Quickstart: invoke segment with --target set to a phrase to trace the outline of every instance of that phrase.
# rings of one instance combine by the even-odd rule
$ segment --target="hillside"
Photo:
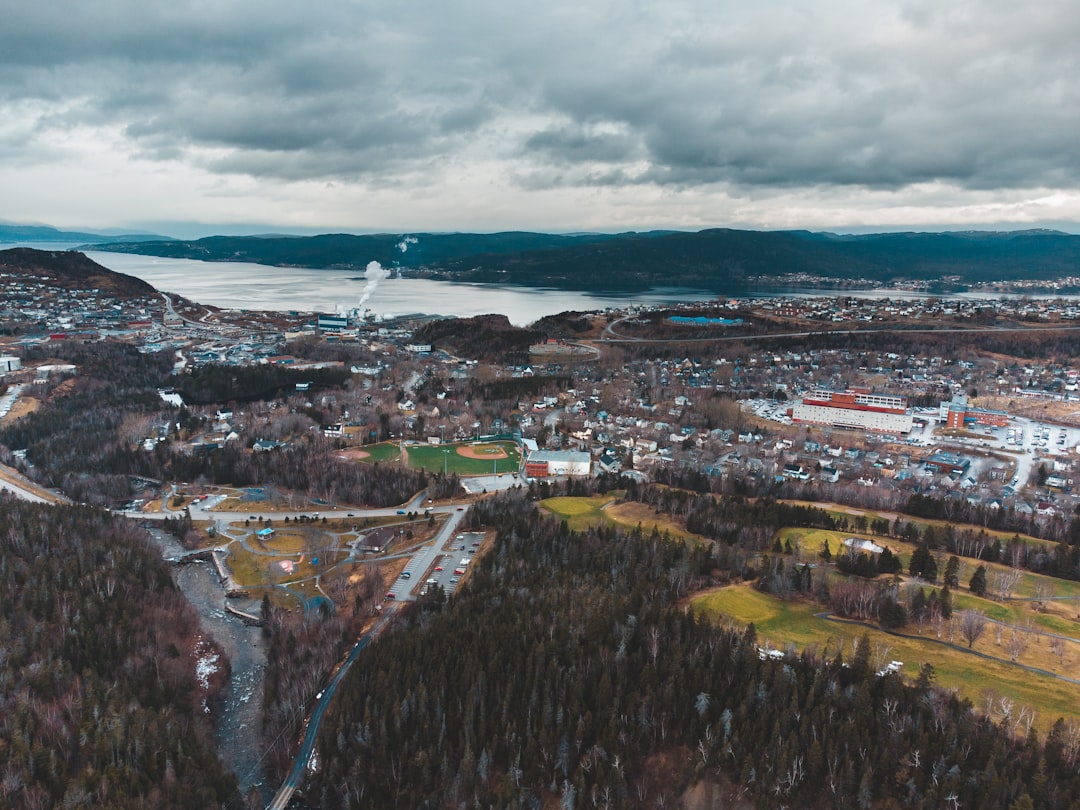
[[[12,223],[0,223],[0,244],[7,242],[84,242],[88,243],[111,242],[145,241],[164,238],[155,234],[140,233],[130,234],[107,234],[79,231],[67,231],[44,225],[31,225]]]
[[[174,808],[238,806],[236,783],[214,755],[211,713],[229,677],[229,667],[216,643],[200,628],[198,616],[175,586],[166,567],[140,530],[99,510],[74,507],[45,507],[0,497],[0,570],[4,571],[4,594],[0,609],[0,807],[20,809],[55,807]]]
[[[526,233],[378,235],[356,236],[342,234],[311,237],[213,237],[192,242],[150,242],[103,245],[104,250],[217,261],[239,261],[320,268],[363,267],[372,259],[386,266],[413,270],[429,277],[479,283],[513,284],[581,290],[638,291],[659,286],[684,286],[733,294],[778,277],[799,273],[823,279],[880,282],[917,279],[955,286],[989,280],[1048,279],[1072,276],[1080,266],[1080,236],[1046,231],[871,234],[858,237],[790,230],[773,232],[714,229],[694,233],[674,232],[568,235]]]
[[[216,236],[190,241],[159,241],[94,245],[99,250],[211,261],[243,261],[278,266],[293,266],[317,268],[363,268],[371,261],[379,261],[383,266],[404,268],[437,267],[481,254],[494,256],[549,249],[557,249],[606,241],[617,237],[603,234],[565,235],[522,232],[505,232],[490,234],[377,234],[371,235],[327,234],[310,237],[277,236],[251,237]]]
[[[13,248],[0,251],[0,274],[37,280],[47,279],[53,286],[71,290],[95,290],[111,294],[119,298],[135,298],[157,294],[153,286],[137,278],[109,270],[76,251],[46,251],[29,248]]]
[[[733,546],[677,543],[639,528],[628,532],[603,526],[574,532],[566,522],[542,517],[526,495],[509,494],[478,502],[470,513],[471,528],[494,527],[498,533],[490,550],[470,568],[468,582],[447,602],[435,599],[406,628],[367,648],[343,682],[320,733],[320,763],[305,794],[312,805],[327,808],[445,807],[663,807],[936,808],[954,806],[988,808],[1074,806],[1080,782],[1062,743],[1065,725],[1056,726],[1044,747],[1035,736],[1017,737],[975,714],[972,705],[934,686],[932,666],[913,682],[875,674],[869,640],[831,657],[787,654],[777,663],[760,654],[754,625],[737,632],[698,620],[679,605],[682,596],[715,578],[741,578],[747,557]]]

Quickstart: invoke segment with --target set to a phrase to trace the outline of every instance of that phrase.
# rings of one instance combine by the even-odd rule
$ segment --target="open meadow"
[[[1047,638],[1033,640],[1027,653],[1015,664],[997,643],[991,627],[970,651],[958,634],[952,644],[927,629],[922,636],[914,632],[894,633],[870,624],[840,620],[824,615],[821,606],[802,600],[785,601],[744,584],[720,589],[694,597],[690,603],[694,612],[713,621],[741,627],[753,622],[760,645],[775,649],[811,650],[829,659],[840,653],[849,661],[860,637],[866,634],[871,642],[872,666],[880,669],[893,660],[903,661],[903,675],[915,679],[924,663],[932,664],[938,684],[955,690],[981,710],[1001,720],[1002,706],[1012,700],[1011,719],[1017,721],[1022,706],[1034,711],[1033,727],[1045,734],[1059,717],[1075,717],[1080,694],[1080,684],[1063,680],[1080,659],[1080,645],[1072,641],[1062,660],[1051,654]]]

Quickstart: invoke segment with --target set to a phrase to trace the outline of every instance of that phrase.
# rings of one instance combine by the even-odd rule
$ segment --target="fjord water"
[[[253,263],[213,262],[91,251],[86,251],[87,257],[112,270],[140,278],[162,291],[175,293],[202,304],[226,308],[279,311],[328,312],[346,311],[357,306],[368,280],[360,269],[351,271],[267,266]],[[378,314],[386,317],[418,313],[464,317],[493,313],[504,314],[515,325],[527,325],[542,317],[566,311],[583,311],[639,304],[647,305],[702,300],[714,297],[707,291],[673,287],[623,295],[496,285],[459,283],[409,278],[390,278],[380,281],[364,306]]]

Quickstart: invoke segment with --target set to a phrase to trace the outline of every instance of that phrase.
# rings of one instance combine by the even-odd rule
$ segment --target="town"
[[[528,352],[508,351],[505,359],[465,357],[417,338],[431,318],[405,318],[387,322],[360,316],[216,311],[166,294],[131,298],[66,290],[26,276],[7,284],[0,377],[7,390],[0,399],[0,418],[22,414],[78,367],[66,362],[22,361],[25,351],[50,361],[50,349],[71,342],[115,341],[171,357],[175,373],[202,366],[277,367],[297,373],[335,368],[354,382],[328,395],[297,381],[287,397],[262,409],[227,408],[227,392],[219,403],[199,409],[173,391],[161,391],[162,401],[202,416],[199,427],[181,434],[188,452],[206,452],[235,441],[257,453],[306,439],[316,430],[344,448],[386,442],[433,445],[498,434],[520,441],[523,479],[563,474],[628,473],[646,480],[659,468],[691,468],[749,491],[772,491],[781,486],[828,500],[846,500],[841,490],[869,488],[884,506],[892,493],[923,492],[990,511],[1004,510],[1048,525],[1074,513],[1080,426],[1079,364],[948,347],[955,332],[982,323],[1001,339],[1012,328],[1071,326],[1080,310],[1073,301],[1018,298],[966,300],[781,297],[584,314],[589,332],[541,339]],[[833,326],[873,328],[877,323],[902,332],[906,328],[944,329],[940,340],[919,353],[815,347]],[[138,440],[146,451],[181,437],[163,414]],[[769,348],[766,337],[810,325],[805,348]],[[640,335],[662,322],[671,341],[641,356]],[[497,381],[503,394],[485,399],[474,392]]]
[[[140,525],[210,633],[171,642],[191,650],[203,711],[215,714],[219,749],[254,806],[286,807],[305,782],[325,791],[348,762],[316,740],[338,694],[371,677],[349,671],[370,643],[437,627],[432,618],[500,600],[514,577],[507,560],[556,579],[579,576],[578,565],[610,571],[621,544],[685,559],[620,573],[626,595],[664,569],[664,590],[764,665],[837,673],[837,683],[902,677],[936,701],[961,695],[1015,740],[1035,732],[1080,740],[1066,676],[1077,654],[1073,615],[1080,450],[1080,360],[1073,347],[1079,309],[1067,299],[804,296],[745,298],[564,313],[518,328],[501,316],[380,318],[369,312],[255,312],[215,309],[169,294],[108,287],[78,290],[24,273],[7,284],[0,342],[0,487],[20,496]],[[975,679],[956,676],[968,653],[995,663]],[[479,639],[500,632],[501,610],[470,629]],[[656,630],[639,654],[656,664],[662,635]],[[701,691],[695,712],[712,712],[709,693]],[[566,563],[595,545],[599,559]],[[257,742],[241,743],[250,727],[259,727]],[[370,765],[365,785],[386,765]]]

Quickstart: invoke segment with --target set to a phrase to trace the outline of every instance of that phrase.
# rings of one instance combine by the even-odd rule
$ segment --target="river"
[[[211,635],[223,649],[232,666],[231,678],[219,710],[216,727],[216,739],[219,755],[225,766],[237,776],[242,796],[255,784],[263,792],[260,756],[261,747],[260,720],[264,672],[266,664],[265,642],[260,628],[245,625],[241,620],[224,612],[224,593],[213,565],[207,561],[172,567],[176,584],[199,613],[203,629]],[[166,557],[178,556],[185,551],[172,536],[160,530],[151,530],[151,535]],[[262,798],[267,799],[273,794],[274,786],[270,786]]]
[[[369,282],[361,271],[280,267],[238,262],[207,262],[127,254],[86,251],[86,255],[106,268],[142,279],[162,291],[176,293],[199,303],[218,307],[256,310],[343,313],[359,306]],[[584,311],[625,307],[634,303],[649,305],[708,299],[714,296],[708,291],[673,287],[657,288],[647,292],[620,295],[502,285],[472,284],[411,278],[386,278],[376,283],[364,305],[379,316],[389,317],[419,313],[463,317],[494,313],[504,314],[515,325],[524,326],[548,315],[569,311]]]

